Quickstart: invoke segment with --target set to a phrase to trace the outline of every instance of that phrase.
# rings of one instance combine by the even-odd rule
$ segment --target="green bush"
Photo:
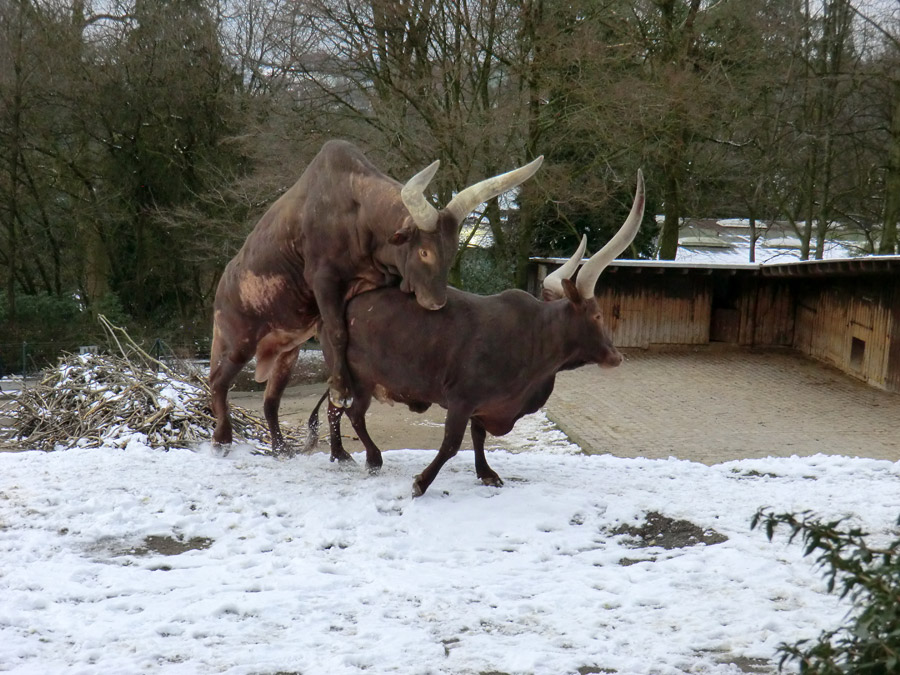
[[[497,260],[495,255],[491,250],[473,247],[466,251],[462,260],[460,271],[461,275],[461,288],[466,291],[482,295],[488,295],[497,293],[515,286],[513,266]]]
[[[780,668],[787,662],[799,662],[801,673],[812,675],[888,675],[900,673],[900,538],[884,547],[870,546],[866,539],[868,534],[857,528],[845,528],[842,520],[823,523],[806,512],[799,517],[793,514],[775,514],[767,509],[760,509],[752,519],[751,530],[761,525],[770,541],[779,526],[784,525],[790,529],[789,542],[801,537],[804,547],[804,557],[817,552],[816,562],[823,570],[829,592],[838,591],[841,598],[851,598],[853,607],[843,625],[834,630],[823,632],[816,641],[802,640],[794,644],[780,644],[777,650],[782,654]]]
[[[23,369],[32,372],[56,363],[60,355],[65,352],[76,352],[81,345],[102,344],[103,332],[99,323],[74,295],[54,295],[44,293],[35,295],[20,294],[16,296],[16,321],[11,323],[6,298],[0,298],[0,370],[20,373]],[[127,322],[121,304],[115,295],[110,294],[98,310],[119,326]]]

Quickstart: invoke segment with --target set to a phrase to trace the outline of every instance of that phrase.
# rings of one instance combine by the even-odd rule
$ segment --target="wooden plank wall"
[[[796,329],[792,346],[811,357],[827,362],[852,375],[881,388],[900,391],[900,382],[895,381],[892,347],[895,337],[900,340],[896,318],[898,313],[896,284],[886,284],[871,280],[843,279],[813,280],[805,283],[798,289],[795,315]]]
[[[636,275],[623,279],[612,275],[602,278],[597,287],[597,298],[616,345],[625,348],[646,348],[652,345],[674,345],[707,344],[709,339],[711,303],[709,277],[697,277],[661,275]]]
[[[795,298],[790,284],[779,280],[763,282],[756,277],[743,282],[740,304],[741,321],[738,343],[747,346],[791,346],[794,339],[795,328],[794,307]]]

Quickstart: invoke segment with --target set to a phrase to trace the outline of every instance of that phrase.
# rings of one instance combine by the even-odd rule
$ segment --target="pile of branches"
[[[204,376],[187,364],[169,365],[149,355],[134,342],[123,329],[112,325],[103,317],[99,319],[109,339],[109,353],[72,355],[63,358],[55,369],[48,371],[38,385],[22,390],[11,414],[12,424],[6,435],[10,437],[0,447],[51,450],[72,447],[126,446],[134,437],[153,447],[184,447],[211,440],[215,422],[210,406],[210,392]],[[232,420],[236,436],[257,447],[269,444],[268,428],[247,410],[232,405]],[[288,442],[299,443],[299,439],[287,438]]]

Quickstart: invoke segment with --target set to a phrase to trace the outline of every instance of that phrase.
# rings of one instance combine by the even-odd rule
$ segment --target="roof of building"
[[[879,256],[865,253],[870,244],[861,233],[834,227],[830,231],[820,260],[800,260],[801,243],[788,223],[778,221],[769,223],[758,222],[752,234],[749,219],[729,219],[685,219],[680,229],[679,244],[675,260],[614,260],[610,269],[656,270],[660,272],[666,270],[701,270],[707,272],[735,273],[739,270],[756,271],[763,276],[804,276],[900,273],[900,256]],[[532,258],[535,262],[563,263],[564,258]],[[754,262],[750,262],[751,242],[754,238],[755,233]]]
[[[759,273],[764,276],[802,277],[832,275],[839,276],[870,274],[900,274],[900,255],[884,256],[871,256],[804,261],[748,263],[716,262],[696,262],[680,260],[637,260],[617,259],[611,263],[610,270],[657,271],[679,271],[686,272],[693,270],[711,272],[735,273],[740,270]],[[532,262],[559,265],[565,262],[566,258],[532,258]]]

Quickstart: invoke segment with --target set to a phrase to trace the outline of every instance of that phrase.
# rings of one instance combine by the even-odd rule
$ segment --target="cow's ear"
[[[389,243],[396,246],[402,245],[406,243],[411,239],[413,232],[412,228],[405,226],[393,233],[389,239]]]
[[[579,306],[582,301],[582,298],[576,286],[575,282],[570,279],[562,279],[562,285],[566,298],[574,304]]]
[[[562,298],[563,296],[556,292],[547,288],[543,288],[541,295],[543,302],[549,302],[554,301]]]

